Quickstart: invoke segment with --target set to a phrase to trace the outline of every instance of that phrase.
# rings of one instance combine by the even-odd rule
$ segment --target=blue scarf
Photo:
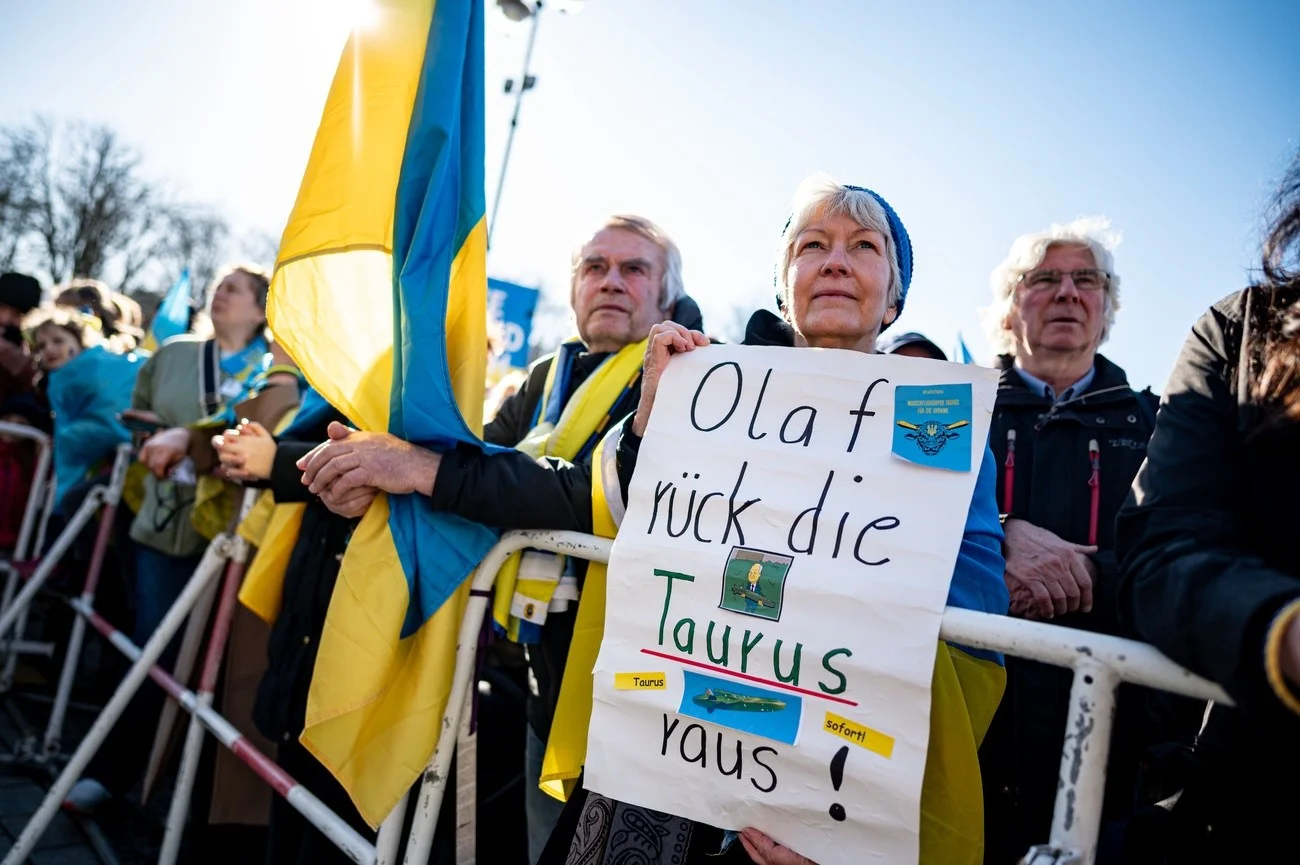
[[[234,408],[252,397],[264,387],[267,379],[266,372],[272,363],[269,344],[264,336],[258,335],[245,348],[220,359],[219,364],[221,375],[219,390],[222,396],[221,408],[212,416],[203,421],[204,425],[220,423],[225,428],[232,428],[239,422],[234,413]],[[232,398],[225,398],[230,381],[239,382],[239,393]]]

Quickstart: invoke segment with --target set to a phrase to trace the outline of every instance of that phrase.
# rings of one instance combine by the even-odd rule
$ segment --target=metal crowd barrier
[[[21,639],[32,601],[85,527],[103,507],[92,554],[81,596],[92,604],[113,530],[115,517],[131,456],[130,445],[122,445],[117,449],[109,482],[92,487],[76,512],[55,540],[48,552],[33,569],[16,562],[9,567],[10,582],[23,578],[27,582],[0,613],[0,635],[7,633],[12,626]],[[39,763],[52,760],[60,755],[62,731],[85,636],[85,623],[78,619],[73,624],[55,697],[40,753],[25,753],[35,749],[25,745],[19,750]],[[14,662],[25,643],[20,643],[8,655],[4,678],[11,680]]]
[[[0,598],[0,614],[11,607],[19,581],[19,574],[22,569],[32,567],[32,552],[42,547],[47,523],[52,510],[53,500],[49,492],[54,489],[52,469],[52,441],[47,434],[26,425],[0,422],[0,434],[35,442],[37,453],[32,482],[25,505],[18,538],[10,558],[0,563],[0,570],[5,571],[6,577],[3,594]],[[53,654],[53,646],[49,644],[33,644],[25,641],[26,611],[18,619],[13,638],[3,647],[8,656],[0,673],[0,693],[6,692],[11,688],[19,654],[42,654],[48,656]],[[0,640],[5,636],[5,630],[0,630]],[[32,543],[34,533],[37,541]]]
[[[211,704],[211,694],[228,635],[247,552],[242,540],[224,533],[213,540],[195,574],[147,644],[141,649],[97,614],[86,595],[71,602],[76,612],[134,662],[130,671],[0,865],[15,865],[29,855],[67,794],[145,677],[153,678],[192,718],[160,863],[174,863],[186,814],[202,729],[208,730],[355,862],[365,865],[390,865],[395,862],[407,803],[404,798],[383,823],[373,845],[247,741]],[[941,639],[1073,669],[1074,677],[1053,822],[1048,843],[1032,848],[1023,861],[1029,865],[1093,865],[1098,834],[1116,690],[1121,680],[1198,699],[1232,704],[1226,694],[1216,685],[1181,668],[1149,645],[1088,632],[948,607],[941,622]],[[576,532],[516,531],[505,534],[473,573],[471,591],[459,634],[454,678],[435,752],[423,775],[403,859],[404,865],[427,863],[457,741],[466,744],[466,705],[476,665],[478,638],[496,574],[513,551],[536,549],[607,563],[612,541]],[[222,567],[229,561],[198,694],[185,688],[155,662]],[[457,862],[466,865],[475,862],[471,816],[457,815]],[[472,786],[462,778],[459,794],[472,799]]]
[[[949,607],[944,613],[939,636],[947,641],[1070,668],[1074,674],[1052,826],[1048,843],[1031,848],[1023,861],[1028,865],[1091,865],[1095,859],[1117,687],[1121,680],[1198,699],[1233,704],[1221,687],[1187,671],[1147,644],[1089,632]],[[524,549],[537,549],[607,563],[612,541],[575,532],[526,531],[507,533],[482,562],[473,577],[472,592],[459,635],[457,664],[451,694],[441,727],[444,732],[459,729],[475,663],[477,637],[497,572],[511,553]],[[407,865],[425,862],[446,787],[454,743],[453,736],[443,735],[424,778],[408,845]],[[422,855],[412,859],[411,848]],[[458,861],[466,862],[458,847]]]

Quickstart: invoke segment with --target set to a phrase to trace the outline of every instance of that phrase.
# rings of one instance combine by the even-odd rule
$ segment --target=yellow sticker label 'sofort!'
[[[879,731],[827,711],[823,729],[850,742],[887,758],[891,758],[895,741],[893,737]]]
[[[619,690],[666,690],[666,672],[639,672],[637,673],[615,673],[615,687]]]

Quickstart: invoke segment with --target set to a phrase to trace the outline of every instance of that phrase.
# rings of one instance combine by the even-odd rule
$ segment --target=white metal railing
[[[950,607],[945,610],[939,636],[947,641],[1070,668],[1074,675],[1050,841],[1031,850],[1024,860],[1031,865],[1091,865],[1096,853],[1116,690],[1121,681],[1230,705],[1231,700],[1219,686],[1184,669],[1147,644],[1085,631]],[[495,576],[510,554],[523,549],[539,549],[607,563],[613,541],[575,532],[522,531],[507,533],[482,562],[473,577],[472,592],[459,635],[457,665],[450,698],[440,729],[444,732],[458,730],[474,666],[476,641]],[[425,863],[445,789],[454,743],[453,736],[442,735],[423,781],[404,865]],[[411,848],[424,858],[411,858]]]
[[[1181,668],[1149,645],[1093,633],[949,607],[943,617],[939,636],[948,641],[1070,668],[1075,673],[1050,842],[1033,848],[1023,860],[1031,865],[1091,865],[1095,856],[1116,690],[1121,680],[1198,699],[1232,704],[1226,694],[1216,685]],[[100,618],[84,598],[71,605],[135,663],[2,864],[18,863],[34,847],[65,795],[145,677],[151,677],[203,727],[240,758],[356,863],[381,865],[395,862],[406,808],[405,797],[387,818],[373,845],[260,753],[225,719],[211,708],[208,694],[196,695],[153,664],[226,559],[233,563],[226,575],[225,599],[233,599],[242,571],[242,557],[234,537],[224,534],[215,539],[194,576],[147,644],[140,649]],[[457,741],[466,743],[462,726],[475,668],[478,638],[497,573],[511,553],[527,548],[607,563],[612,541],[590,535],[559,531],[516,531],[505,534],[473,573],[470,596],[458,637],[455,671],[438,743],[422,780],[403,859],[404,865],[427,863]],[[209,660],[219,658],[233,604],[223,602],[214,631],[219,642],[209,648]],[[473,832],[458,826],[457,862],[463,865],[474,863]],[[167,833],[177,838],[184,812],[183,802],[174,806]],[[175,839],[167,851],[174,856]],[[473,789],[462,784],[462,795]]]
[[[49,435],[27,425],[0,422],[0,434],[31,441],[35,444],[37,452],[31,486],[29,490],[18,537],[10,559],[0,563],[0,568],[6,575],[3,593],[0,597],[0,614],[11,607],[18,586],[20,569],[29,566],[29,559],[43,547],[46,528],[53,506],[52,442]],[[11,689],[19,653],[53,655],[53,645],[46,643],[37,645],[25,642],[27,616],[25,609],[18,617],[12,638],[6,647],[7,655],[0,673],[0,694]],[[5,637],[8,627],[0,631],[0,640]]]

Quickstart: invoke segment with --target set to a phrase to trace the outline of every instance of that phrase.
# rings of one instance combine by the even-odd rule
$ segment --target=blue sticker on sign
[[[970,383],[941,385],[897,386],[895,392],[894,430],[892,452],[901,458],[920,465],[954,471],[970,471],[972,463],[972,389]]]

